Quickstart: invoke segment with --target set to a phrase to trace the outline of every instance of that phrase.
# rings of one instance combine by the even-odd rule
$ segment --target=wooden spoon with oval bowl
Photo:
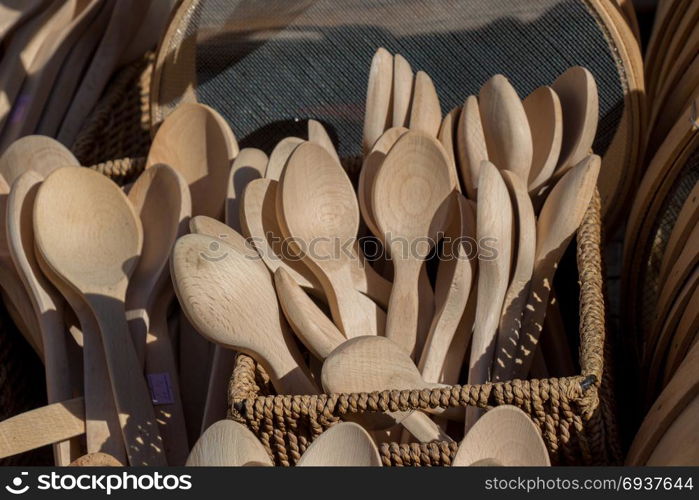
[[[34,216],[34,228],[37,251],[58,277],[81,293],[89,305],[99,326],[114,395],[129,460],[132,465],[159,465],[165,463],[162,440],[159,435],[149,393],[138,362],[125,319],[124,304],[129,278],[137,264],[142,248],[143,236],[141,223],[127,199],[116,184],[97,172],[79,167],[65,167],[50,174],[39,189],[36,198]]]
[[[479,106],[478,97],[469,95],[464,104],[459,117],[456,142],[458,163],[462,182],[469,199],[476,201],[480,168],[483,161],[488,159],[488,153]]]
[[[547,183],[554,171],[558,162],[561,149],[563,134],[563,123],[561,102],[555,91],[551,87],[544,86],[537,89],[524,99],[523,106],[531,129],[533,149],[532,166],[527,180],[529,191],[535,193]]]
[[[190,234],[180,238],[175,245],[171,259],[171,273],[177,296],[187,317],[199,332],[210,340],[225,347],[247,353],[263,364],[279,394],[313,394],[318,392],[306,371],[302,358],[280,313],[269,271],[260,260],[251,258],[249,252],[244,252],[217,239],[202,235]]]
[[[321,146],[332,156],[336,163],[341,165],[341,161],[330,137],[321,123],[315,120],[308,120],[308,139],[309,141]]]
[[[38,135],[29,135],[16,140],[8,147],[0,158],[0,172],[10,186],[16,179],[27,170],[34,170],[44,178],[56,169],[65,166],[79,166],[79,162],[71,152],[63,145],[52,138]]]
[[[369,433],[361,426],[352,422],[342,422],[331,427],[315,439],[302,455],[296,465],[300,467],[307,466],[353,467],[370,466],[377,467],[383,465],[376,445]]]
[[[272,180],[279,181],[290,157],[297,147],[305,142],[303,139],[296,137],[288,137],[281,140],[275,147],[270,155],[266,171],[264,177]]]
[[[237,422],[230,420],[220,420],[212,425],[203,433],[192,449],[186,462],[186,466],[224,467],[257,465],[274,466],[267,452],[262,444],[248,428]]]
[[[550,460],[547,448],[543,440],[539,429],[525,412],[514,406],[504,405],[492,409],[485,413],[466,435],[460,444],[451,466],[465,466],[484,465],[484,461],[490,461],[503,466],[550,466]]]
[[[230,170],[227,186],[227,191],[225,211],[225,220],[227,224],[238,232],[242,232],[242,224],[241,217],[243,196],[246,188],[250,182],[264,177],[267,167],[269,159],[263,151],[253,148],[245,148],[240,151],[236,157]]]
[[[455,188],[448,157],[440,143],[435,139],[422,133],[410,131],[399,138],[386,157],[375,179],[372,194],[372,203],[375,219],[383,241],[393,260],[395,278],[389,304],[386,331],[386,336],[395,341],[413,356],[419,356],[422,345],[418,342],[419,294],[419,276],[424,260],[436,242],[438,232],[446,227],[448,216],[448,197]]]
[[[376,141],[390,125],[392,121],[391,108],[393,80],[393,57],[385,48],[379,48],[372,59],[368,81],[363,132],[363,152],[368,153]]]
[[[439,99],[433,81],[426,72],[418,71],[415,77],[413,93],[410,111],[409,128],[412,130],[421,132],[434,137],[438,135],[442,119],[441,109]]]
[[[445,116],[440,128],[438,136],[438,139],[443,146],[451,161],[453,170],[453,176],[457,179],[456,184],[457,189],[461,192],[461,183],[458,178],[456,163],[455,140],[457,125],[459,121],[461,109],[458,107],[453,109]]]
[[[391,105],[392,107],[392,127],[407,127],[409,123],[411,103],[413,95],[414,79],[413,71],[407,60],[399,54],[395,54],[393,58],[393,89]]]
[[[347,337],[369,334],[377,334],[375,310],[364,307],[354,286],[352,267],[362,265],[348,249],[354,248],[359,222],[359,211],[355,194],[351,182],[342,168],[324,148],[313,143],[304,143],[297,148],[290,158],[281,178],[276,200],[278,221],[284,234],[292,238],[290,242],[322,286],[335,322]]]
[[[539,337],[541,333],[553,277],[559,261],[566,249],[569,242],[577,230],[589,205],[595,189],[601,161],[595,154],[586,157],[561,178],[547,197],[537,221],[536,248],[534,267],[528,301],[524,311],[518,349],[518,358],[522,360],[522,364],[517,366],[513,374],[515,378],[526,378],[531,366],[533,352],[537,347]]]
[[[468,384],[483,384],[490,380],[498,326],[507,289],[509,283],[512,247],[513,211],[507,187],[500,172],[492,163],[485,161],[481,166],[479,178],[479,190],[476,214],[477,240],[479,244],[479,270],[476,315],[470,357],[468,379]],[[479,408],[469,407],[466,410],[466,431],[472,426],[482,413]],[[487,244],[490,251],[484,255],[483,246]]]

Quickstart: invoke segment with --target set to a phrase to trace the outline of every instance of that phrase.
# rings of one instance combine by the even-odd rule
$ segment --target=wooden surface
[[[372,466],[377,467],[383,465],[377,447],[369,433],[359,425],[351,422],[343,422],[331,427],[315,439],[302,455],[296,465],[300,467],[307,466],[351,467]]]
[[[273,466],[271,460],[264,447],[254,435],[243,425],[231,420],[222,420],[215,423],[206,430],[194,446],[187,460],[186,466],[228,467],[233,466],[260,465]]]
[[[410,111],[409,128],[415,131],[421,132],[434,137],[438,134],[442,119],[440,104],[438,96],[434,84],[428,74],[419,70],[415,76],[413,94]]]
[[[478,98],[470,95],[466,100],[460,114],[457,130],[457,145],[458,161],[462,181],[469,199],[473,200],[477,198],[478,181],[482,162],[488,159],[488,153],[479,106]]]
[[[290,156],[294,152],[297,147],[305,142],[304,140],[296,137],[288,137],[281,140],[275,147],[271,153],[264,177],[272,180],[279,181]]]
[[[363,138],[363,149],[365,153],[369,152],[376,141],[389,126],[392,120],[391,112],[391,105],[393,81],[393,56],[384,49],[379,48],[373,58],[369,74],[364,121]]]
[[[414,84],[414,76],[413,71],[408,61],[401,54],[395,54],[393,61],[393,79],[392,83],[393,87],[392,100],[392,127],[407,127],[409,123]]]
[[[523,100],[523,106],[531,129],[533,149],[532,166],[529,174],[528,183],[529,190],[534,192],[548,181],[553,173],[558,162],[561,149],[563,134],[562,108],[560,99],[555,91],[551,87],[545,86],[537,89]]]

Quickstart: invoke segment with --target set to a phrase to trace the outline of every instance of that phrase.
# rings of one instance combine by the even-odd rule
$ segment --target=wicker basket
[[[573,377],[460,386],[432,390],[392,391],[356,394],[310,395],[275,395],[261,367],[246,355],[238,354],[229,389],[231,418],[245,424],[258,436],[278,465],[293,465],[314,438],[348,414],[369,411],[402,411],[442,407],[473,406],[485,408],[506,404],[516,405],[530,415],[540,428],[554,464],[585,465],[620,464],[621,456],[611,396],[611,379],[605,364],[610,358],[606,343],[602,264],[600,251],[601,235],[600,200],[597,194],[588,209],[577,235],[577,264],[580,282],[580,358],[581,374]],[[434,442],[426,444],[381,444],[380,451],[385,465],[449,465],[456,450],[456,443]]]

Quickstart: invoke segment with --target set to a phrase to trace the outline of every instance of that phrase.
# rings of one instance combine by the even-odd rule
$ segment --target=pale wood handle
[[[404,263],[399,266],[396,261],[394,265],[395,275],[394,285],[389,302],[385,336],[395,342],[402,347],[414,358],[416,357],[416,350],[419,310],[419,275],[420,269],[419,265]]]
[[[77,398],[53,404],[20,414],[0,422],[0,458],[4,458],[55,443],[68,440],[85,433],[85,423],[84,402],[83,397]]]
[[[425,414],[419,411],[414,411],[400,423],[417,439],[421,442],[429,442],[437,440],[442,441],[454,441],[451,437],[443,431],[439,425],[433,421]]]

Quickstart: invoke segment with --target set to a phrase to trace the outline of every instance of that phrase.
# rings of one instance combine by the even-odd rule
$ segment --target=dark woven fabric
[[[594,151],[603,155],[612,138],[623,111],[623,91],[613,53],[590,11],[583,0],[421,0],[203,0],[196,6],[186,35],[197,38],[196,61],[197,99],[221,111],[238,135],[242,146],[259,147],[269,152],[280,138],[290,135],[305,136],[305,119],[310,117],[323,121],[338,143],[342,157],[355,157],[359,152],[368,69],[374,52],[378,46],[406,55],[414,70],[425,70],[434,78],[444,112],[462,103],[467,95],[477,93],[481,85],[494,73],[507,75],[523,97],[542,84],[549,84],[570,65],[584,65],[594,74],[599,86],[601,120]],[[178,75],[168,74],[168,80],[176,80]]]

